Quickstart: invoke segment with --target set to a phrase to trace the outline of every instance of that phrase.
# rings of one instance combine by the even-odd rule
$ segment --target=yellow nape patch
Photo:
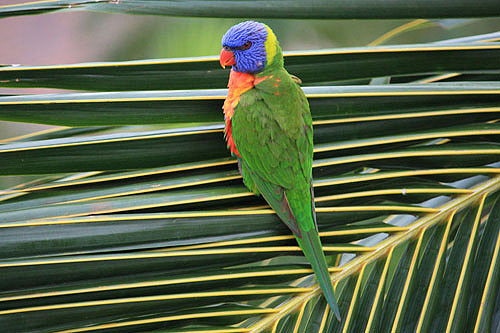
[[[275,35],[271,29],[266,24],[267,32],[268,32],[266,41],[265,42],[265,46],[267,57],[267,65],[271,64],[276,54],[277,39]]]

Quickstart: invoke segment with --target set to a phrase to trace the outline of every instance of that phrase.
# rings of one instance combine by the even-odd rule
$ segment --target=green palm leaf
[[[414,79],[410,75],[424,74],[435,71],[439,72],[454,71],[469,73],[479,70],[484,74],[497,69],[499,65],[500,43],[500,33],[496,33],[468,38],[426,44],[364,47],[340,49],[294,52],[285,52],[285,61],[289,72],[299,76],[305,85],[330,83],[343,80],[356,80],[388,75],[397,77],[405,83]],[[47,87],[96,91],[135,90],[192,89],[223,88],[227,87],[227,72],[220,68],[217,57],[198,57],[177,59],[158,59],[134,61],[90,63],[48,66],[6,66],[0,68],[0,87]],[[112,99],[114,95],[93,95],[97,98]],[[192,95],[193,91],[182,93],[178,92],[176,97]],[[159,95],[148,94],[139,97],[152,98]],[[433,61],[429,63],[428,58],[432,57]]]
[[[443,43],[303,52],[286,56],[290,71],[304,79],[315,126],[314,183],[319,227],[343,319],[338,323],[324,301],[310,269],[288,229],[261,198],[256,197],[243,186],[235,161],[228,155],[223,139],[221,107],[227,73],[219,70],[213,57],[202,59],[167,59],[132,62],[0,68],[0,84],[5,87],[42,87],[102,91],[40,95],[0,96],[0,119],[69,126],[0,141],[0,175],[44,175],[41,179],[0,191],[0,325],[5,331],[78,332],[108,331],[219,332],[390,332],[488,332],[497,329],[500,232],[500,117],[499,44],[479,36]],[[0,7],[2,15],[33,13],[57,9],[68,2],[49,2]],[[369,80],[390,75],[378,84],[342,85],[342,80]],[[171,2],[152,2],[144,9],[167,8]],[[108,4],[99,3],[90,9],[107,9]],[[162,89],[191,89],[183,91],[166,91]],[[120,1],[125,8],[133,1]]]
[[[247,18],[250,12],[254,17],[269,18],[336,19],[359,18],[409,18],[432,17],[438,18],[451,17],[487,17],[500,14],[500,7],[496,1],[488,0],[483,0],[476,4],[461,0],[450,4],[440,1],[415,0],[410,7],[406,2],[396,1],[387,4],[373,1],[366,1],[352,4],[341,0],[329,1],[317,1],[312,5],[293,0],[279,1],[275,0],[267,1],[264,7],[260,1],[237,1],[231,0],[209,1],[174,1],[164,0],[160,1],[128,0],[43,0],[0,7],[0,17],[35,14],[61,10],[88,9],[109,12],[121,12],[137,14],[185,16]]]

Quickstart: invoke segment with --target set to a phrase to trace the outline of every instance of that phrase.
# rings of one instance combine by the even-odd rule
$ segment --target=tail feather
[[[318,234],[314,228],[310,230],[302,233],[302,238],[296,238],[306,257],[310,263],[315,274],[317,280],[330,307],[333,311],[337,319],[341,321],[339,309],[336,302],[332,283],[325,257],[323,252],[321,243]]]

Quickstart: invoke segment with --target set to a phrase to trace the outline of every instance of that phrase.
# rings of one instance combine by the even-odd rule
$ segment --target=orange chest
[[[230,149],[231,153],[241,158],[232,135],[232,131],[231,120],[234,114],[234,109],[240,101],[240,96],[247,91],[254,87],[255,76],[251,74],[238,72],[231,70],[228,86],[228,93],[223,106],[225,121],[225,136],[228,148]]]
[[[231,70],[228,86],[228,94],[225,100],[223,108],[226,120],[230,120],[234,113],[234,109],[239,102],[241,95],[254,87],[255,76],[251,74],[238,72]]]

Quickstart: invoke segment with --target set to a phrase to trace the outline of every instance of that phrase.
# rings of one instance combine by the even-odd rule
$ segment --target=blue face
[[[266,64],[266,56],[265,43],[267,36],[267,27],[260,23],[252,21],[246,21],[231,27],[222,38],[222,45],[225,50],[234,52],[236,65],[233,66],[233,69],[239,72],[248,73],[253,73],[260,72]]]

